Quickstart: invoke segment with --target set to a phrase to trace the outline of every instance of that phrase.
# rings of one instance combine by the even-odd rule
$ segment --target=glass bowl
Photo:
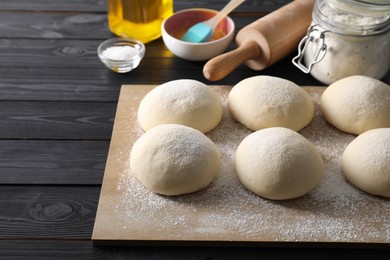
[[[106,67],[118,73],[125,73],[135,69],[143,58],[145,54],[145,48],[144,44],[140,41],[136,39],[132,38],[112,38],[107,40],[106,40],[99,45],[97,51],[100,60],[104,63]]]

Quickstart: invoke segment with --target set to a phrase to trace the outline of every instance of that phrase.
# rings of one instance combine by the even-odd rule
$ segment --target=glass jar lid
[[[387,6],[387,8],[390,8],[390,1],[388,0],[349,0],[352,1],[364,3],[373,4],[381,6],[383,5],[384,7]]]
[[[389,0],[387,0],[387,3],[382,0],[317,0],[313,13],[313,21],[318,24],[326,30],[336,33],[342,34],[361,35],[369,35],[382,33],[390,29],[390,5]],[[369,3],[369,1],[384,2],[384,4],[379,4]]]
[[[342,3],[342,2],[356,5],[360,6],[366,9],[377,10],[375,11],[384,12],[390,12],[390,0],[337,0]]]

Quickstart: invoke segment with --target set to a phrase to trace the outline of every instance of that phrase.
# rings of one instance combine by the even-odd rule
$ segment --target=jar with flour
[[[354,75],[363,75],[379,79],[385,76],[389,69],[390,63],[390,0],[317,0],[312,12],[312,22],[307,34],[300,43],[298,49],[298,55],[293,58],[293,64],[306,73],[310,73],[314,77],[325,84],[330,84],[342,78]]]

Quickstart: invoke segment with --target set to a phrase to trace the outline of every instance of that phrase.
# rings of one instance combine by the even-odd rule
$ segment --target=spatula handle
[[[224,18],[237,7],[246,0],[231,0],[228,4],[221,9],[213,18],[205,22],[203,22],[212,28],[216,27],[220,21]]]
[[[261,55],[261,51],[257,42],[253,41],[249,41],[244,43],[234,50],[223,54],[209,60],[205,65],[203,69],[203,73],[206,79],[212,81],[216,81],[222,79],[230,73],[242,63],[249,59],[255,59]]]

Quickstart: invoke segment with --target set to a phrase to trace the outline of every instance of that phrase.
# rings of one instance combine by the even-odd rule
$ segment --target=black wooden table
[[[178,259],[256,259],[260,257],[283,258],[294,255],[315,257],[319,259],[347,255],[360,259],[385,252],[381,250],[368,250],[333,248],[289,248],[201,247],[100,247],[93,245],[91,238],[112,130],[120,87],[124,84],[158,84],[181,78],[190,78],[213,84],[233,85],[247,77],[261,74],[282,77],[301,85],[322,85],[313,78],[298,71],[291,63],[292,55],[263,71],[255,72],[242,65],[229,76],[219,82],[207,82],[201,73],[204,62],[190,62],[174,57],[166,48],[161,39],[146,44],[146,56],[137,69],[127,74],[117,74],[109,70],[97,59],[96,48],[100,42],[113,36],[107,28],[106,0],[19,0],[9,1],[1,0],[0,5],[0,259]],[[241,6],[231,15],[237,24],[237,31],[266,14],[286,4],[290,0],[252,0]],[[206,1],[175,0],[175,11],[191,7],[208,7],[220,10],[226,2],[222,0]],[[390,84],[390,73],[382,80]]]

